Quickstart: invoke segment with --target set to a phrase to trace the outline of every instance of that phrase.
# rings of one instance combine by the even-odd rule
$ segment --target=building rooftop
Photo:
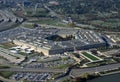
[[[92,31],[80,29],[65,29],[49,28],[39,28],[39,31],[37,27],[37,29],[32,30],[34,31],[29,31],[24,34],[22,34],[15,39],[17,40],[28,43],[29,44],[31,44],[35,46],[43,48],[49,50],[61,49],[75,47],[85,46],[95,44],[105,43],[99,35],[99,34],[96,33]],[[59,41],[48,40],[46,37],[49,37],[54,35],[58,35],[64,38],[66,36],[74,36],[74,39],[62,41],[61,40]]]

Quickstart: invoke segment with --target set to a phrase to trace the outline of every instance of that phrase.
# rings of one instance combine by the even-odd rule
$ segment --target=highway
[[[17,64],[22,62],[23,60],[24,62],[25,56],[19,54],[15,54],[6,49],[2,48],[0,48],[0,56],[1,56],[6,59],[10,61],[12,63],[16,63]]]
[[[61,16],[51,9],[46,5],[44,5],[45,8],[50,11],[52,16],[55,16],[59,18],[60,19],[62,19]]]
[[[120,68],[120,63],[116,63],[118,64],[113,64],[101,66],[89,68],[79,69],[72,69],[70,73],[70,76],[74,77],[78,77],[82,74],[89,73],[101,72],[109,70],[111,70],[115,69]]]
[[[88,68],[74,69],[73,68],[70,72],[70,76],[77,77],[81,75],[81,74],[88,73],[101,72],[109,70],[114,70],[112,69],[120,68],[120,63],[116,63],[118,64],[113,64],[101,66]],[[65,70],[63,69],[58,69],[44,68],[38,68],[40,69],[36,68],[8,68],[6,69],[0,69],[0,71],[5,71],[18,72],[33,72],[38,73],[45,72],[58,73],[65,73]]]
[[[8,79],[1,76],[0,75],[0,80],[3,80],[1,81],[0,82],[4,81],[2,82],[16,82],[18,81]]]
[[[8,29],[11,28],[11,26],[13,26],[17,24],[18,24],[23,21],[23,18],[16,17],[11,11],[5,10],[0,10],[0,20],[4,20],[0,22],[0,31],[3,31]],[[14,27],[12,27],[12,28],[13,28]]]
[[[28,72],[41,73],[45,72],[46,73],[64,73],[66,71],[61,69],[56,69],[42,68],[37,69],[33,68],[8,68],[6,69],[0,69],[0,71],[5,71],[18,72]]]

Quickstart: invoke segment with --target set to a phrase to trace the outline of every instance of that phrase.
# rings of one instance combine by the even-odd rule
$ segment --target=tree
[[[39,26],[38,24],[34,23],[33,26],[35,28]]]

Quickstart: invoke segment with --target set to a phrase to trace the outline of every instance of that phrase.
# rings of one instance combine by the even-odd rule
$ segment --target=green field
[[[0,76],[4,77],[5,78],[9,78],[13,73],[14,72],[0,72]]]
[[[92,55],[86,52],[82,52],[83,55],[90,59],[94,61],[99,60],[101,60]]]
[[[47,18],[49,19],[41,19],[34,21],[29,21],[27,22],[38,24],[42,24],[55,26],[62,27],[66,27],[67,25],[61,22],[57,19]]]

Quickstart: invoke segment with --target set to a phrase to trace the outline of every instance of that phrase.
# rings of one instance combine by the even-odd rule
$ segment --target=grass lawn
[[[52,23],[53,24],[57,22],[57,20],[53,19],[38,19],[40,20],[32,21],[32,23],[33,23],[46,24],[51,24]]]
[[[99,59],[86,52],[82,52],[83,55],[94,61],[99,60]]]
[[[66,26],[68,25],[64,24],[57,19],[49,18],[47,19],[40,19],[33,21],[27,21],[29,22],[38,24],[42,24],[55,26],[62,27],[68,27]]]
[[[13,73],[14,72],[0,72],[0,76],[4,77],[5,78],[9,78]]]
[[[0,65],[0,69],[11,68],[8,66]]]
[[[52,67],[55,69],[65,69],[71,65],[68,64],[63,64],[58,66]]]
[[[7,49],[12,48],[10,47],[15,47],[16,45],[10,42],[8,43],[6,43],[0,44],[0,47]]]
[[[49,13],[48,10],[47,10],[44,8],[37,8],[35,13],[34,9],[33,11],[33,7],[32,9],[30,8],[25,8],[25,10],[27,14],[26,16],[31,17],[47,17]]]
[[[31,24],[24,24],[23,26],[27,28],[31,28],[31,29],[35,27]]]

